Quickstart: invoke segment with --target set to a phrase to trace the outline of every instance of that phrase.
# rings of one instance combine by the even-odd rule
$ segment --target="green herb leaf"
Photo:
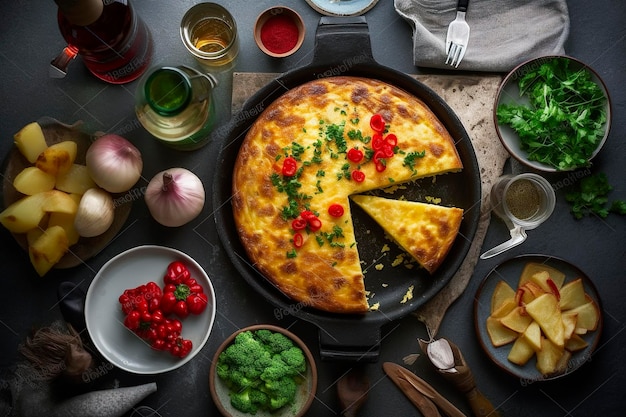
[[[626,201],[617,200],[609,204],[608,194],[612,189],[605,174],[599,173],[582,179],[574,190],[565,194],[566,201],[571,204],[571,212],[576,219],[580,219],[588,215],[593,214],[605,219],[611,212],[624,215],[626,213]]]

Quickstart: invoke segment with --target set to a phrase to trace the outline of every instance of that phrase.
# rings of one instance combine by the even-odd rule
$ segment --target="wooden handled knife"
[[[407,369],[397,364],[390,362],[384,362],[383,369],[390,378],[402,391],[407,397],[419,410],[425,417],[441,417],[439,409],[446,415],[450,417],[468,417],[439,393],[425,381]]]

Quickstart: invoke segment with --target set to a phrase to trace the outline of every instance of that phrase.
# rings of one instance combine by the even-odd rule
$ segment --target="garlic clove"
[[[112,196],[106,191],[100,188],[91,188],[84,193],[80,201],[74,222],[74,226],[79,235],[83,237],[94,237],[102,234],[107,231],[112,224],[114,219],[114,204]]]
[[[455,364],[454,355],[451,348],[450,344],[444,339],[439,339],[429,343],[427,347],[427,354],[432,363],[440,370],[448,370],[454,368]]]

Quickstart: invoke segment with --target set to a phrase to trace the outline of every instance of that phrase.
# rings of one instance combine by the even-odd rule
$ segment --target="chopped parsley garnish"
[[[302,145],[296,142],[292,142],[291,149],[291,154],[295,159],[300,160],[301,155],[304,153],[305,149]]]
[[[297,201],[290,199],[288,202],[288,206],[283,207],[281,215],[283,219],[289,219],[296,218],[299,214],[299,207]]]
[[[425,151],[417,152],[416,150],[415,152],[411,152],[407,154],[405,154],[403,165],[413,171],[413,174],[417,173],[415,167],[417,160],[417,159],[422,158],[425,156]]]
[[[300,213],[299,208],[300,202],[310,199],[312,197],[299,192],[299,190],[302,185],[298,180],[302,172],[302,168],[299,168],[295,176],[287,178],[275,173],[271,174],[271,181],[278,191],[286,193],[288,198],[288,205],[282,208],[282,214],[283,219],[287,219],[296,218]]]
[[[351,170],[350,172],[351,167],[350,163],[346,163],[341,167],[341,172],[340,170],[337,174],[337,180],[340,180],[344,178],[351,180]]]
[[[344,237],[343,233],[343,229],[338,225],[334,225],[331,232],[322,232],[318,233],[315,237],[317,242],[320,247],[327,243],[332,247],[341,247],[341,248],[345,247],[345,244],[336,240]]]
[[[362,142],[365,144],[369,143],[371,140],[371,136],[363,136],[363,133],[359,130],[352,129],[347,132],[347,135],[349,139],[353,140],[357,140]]]
[[[334,142],[338,152],[343,153],[347,152],[347,144],[344,135],[345,122],[338,124],[334,124],[326,125],[325,134],[328,142]]]

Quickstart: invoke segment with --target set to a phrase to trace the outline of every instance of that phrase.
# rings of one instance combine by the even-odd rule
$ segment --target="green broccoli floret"
[[[231,390],[231,405],[240,411],[254,414],[259,410],[274,411],[294,401],[297,390],[297,386],[302,380],[301,376],[306,370],[306,359],[301,349],[293,344],[289,338],[280,333],[275,333],[268,330],[259,330],[253,333],[248,331],[238,334],[231,345],[220,354],[216,366],[217,374]]]
[[[281,352],[280,355],[281,358],[287,366],[289,370],[289,375],[294,376],[300,375],[306,371],[306,359],[301,349],[295,346]]]
[[[261,407],[263,407],[269,402],[269,398],[267,394],[263,391],[259,389],[250,389],[249,392],[250,400],[255,404]]]
[[[259,409],[258,405],[254,403],[251,399],[250,390],[245,390],[243,391],[234,391],[230,393],[230,397],[231,405],[238,410],[246,413],[255,414]]]
[[[297,385],[293,378],[285,377],[278,380],[270,381],[266,382],[264,389],[268,394],[270,401],[270,410],[276,410],[284,406],[293,402],[295,398],[297,390]]]
[[[239,333],[236,337],[233,344],[226,348],[220,355],[220,360],[226,363],[242,367],[247,366],[251,366],[254,360],[256,354],[262,350],[262,347],[259,343],[253,336],[251,332],[248,331]]]
[[[290,348],[294,346],[294,345],[291,339],[281,333],[276,333],[265,329],[255,331],[255,335],[261,343],[265,344],[274,354],[279,353]]]
[[[271,381],[276,381],[290,375],[290,368],[281,358],[280,354],[275,354],[272,358],[270,365],[264,369],[260,375],[261,379],[266,382]]]
[[[259,409],[264,410],[268,409],[268,404],[272,404],[268,395],[260,389],[252,388],[248,388],[242,391],[230,391],[230,397],[231,405],[238,410],[246,413],[255,414]]]

